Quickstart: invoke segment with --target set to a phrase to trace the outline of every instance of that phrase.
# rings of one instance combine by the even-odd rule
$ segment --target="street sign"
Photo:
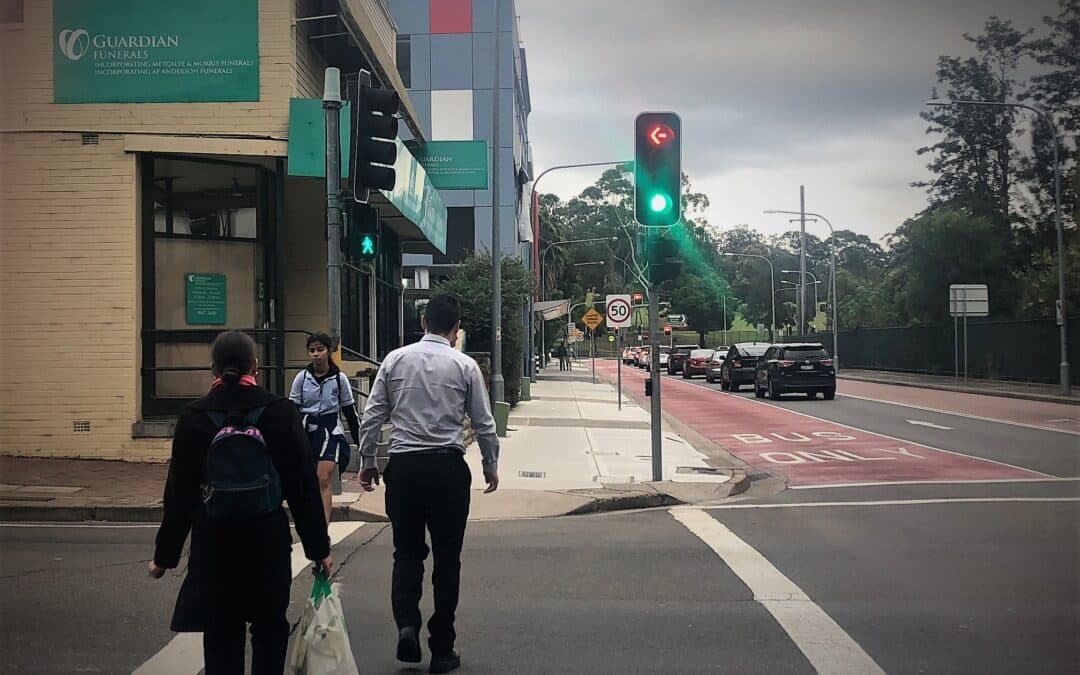
[[[678,328],[686,328],[688,324],[686,315],[682,314],[669,314],[667,318],[667,323],[673,327]]]
[[[582,318],[583,323],[591,329],[589,330],[595,330],[603,321],[603,316],[593,308],[589,308]]]
[[[627,294],[606,295],[606,320],[608,328],[623,328],[630,326],[631,312],[631,296]]]
[[[952,284],[949,288],[949,295],[950,315],[954,317],[986,317],[989,313],[988,289],[986,284]]]

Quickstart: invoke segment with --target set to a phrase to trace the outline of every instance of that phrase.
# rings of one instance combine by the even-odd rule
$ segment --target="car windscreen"
[[[693,350],[690,354],[690,358],[702,358],[709,357],[713,354],[712,350],[704,349]]]
[[[726,359],[726,357],[728,350],[723,348],[722,350],[718,350],[714,351],[712,358],[718,360],[722,360]]]
[[[794,360],[802,360],[824,358],[828,358],[828,354],[824,348],[819,346],[802,346],[796,347],[783,348],[783,358]]]
[[[739,352],[744,355],[754,357],[762,356],[768,348],[768,345],[745,344],[738,346]]]

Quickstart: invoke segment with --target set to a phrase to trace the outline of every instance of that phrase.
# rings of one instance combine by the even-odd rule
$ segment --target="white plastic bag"
[[[360,675],[354,659],[339,596],[339,584],[330,584],[322,575],[317,575],[310,598],[290,642],[285,672],[295,675]]]

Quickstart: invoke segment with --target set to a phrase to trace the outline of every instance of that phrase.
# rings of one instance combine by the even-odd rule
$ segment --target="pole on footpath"
[[[800,334],[804,335],[807,333],[806,326],[806,299],[805,295],[806,277],[806,222],[804,186],[800,185],[800,252],[798,312],[799,328]]]
[[[499,48],[500,37],[499,8],[502,3],[495,1],[494,6],[495,30],[494,41],[496,64],[494,71],[493,110],[493,127],[492,186],[492,247],[493,269],[492,330],[492,399],[496,402],[505,401],[505,382],[502,369],[502,284],[501,263],[502,259],[499,185],[501,176],[499,165],[501,151],[499,135],[499,103],[500,95],[499,74],[501,70],[499,59],[501,52]]]
[[[661,383],[659,369],[659,347],[660,343],[658,310],[659,312],[658,287],[654,284],[650,284],[649,290],[649,321],[650,355],[651,401],[651,444],[652,466],[652,481],[662,481],[661,412]]]
[[[340,198],[340,110],[342,106],[339,68],[329,67],[324,72],[323,106],[325,113],[325,175],[326,197],[328,307],[328,328],[332,342],[331,350],[339,349],[341,345],[341,318],[342,218]]]
[[[594,328],[591,332],[591,336],[592,340],[591,344],[592,376],[592,383],[595,384],[596,382],[596,331]]]
[[[618,372],[617,383],[617,390],[618,410],[621,410],[622,386],[622,379],[621,374],[623,362],[621,355],[622,352],[621,329],[617,329],[616,333],[617,339],[617,355],[617,368]]]

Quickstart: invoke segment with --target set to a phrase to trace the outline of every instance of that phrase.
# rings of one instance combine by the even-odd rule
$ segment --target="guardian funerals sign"
[[[179,2],[164,0],[53,0],[54,103],[220,102],[259,101],[259,82],[258,0],[187,0]]]

